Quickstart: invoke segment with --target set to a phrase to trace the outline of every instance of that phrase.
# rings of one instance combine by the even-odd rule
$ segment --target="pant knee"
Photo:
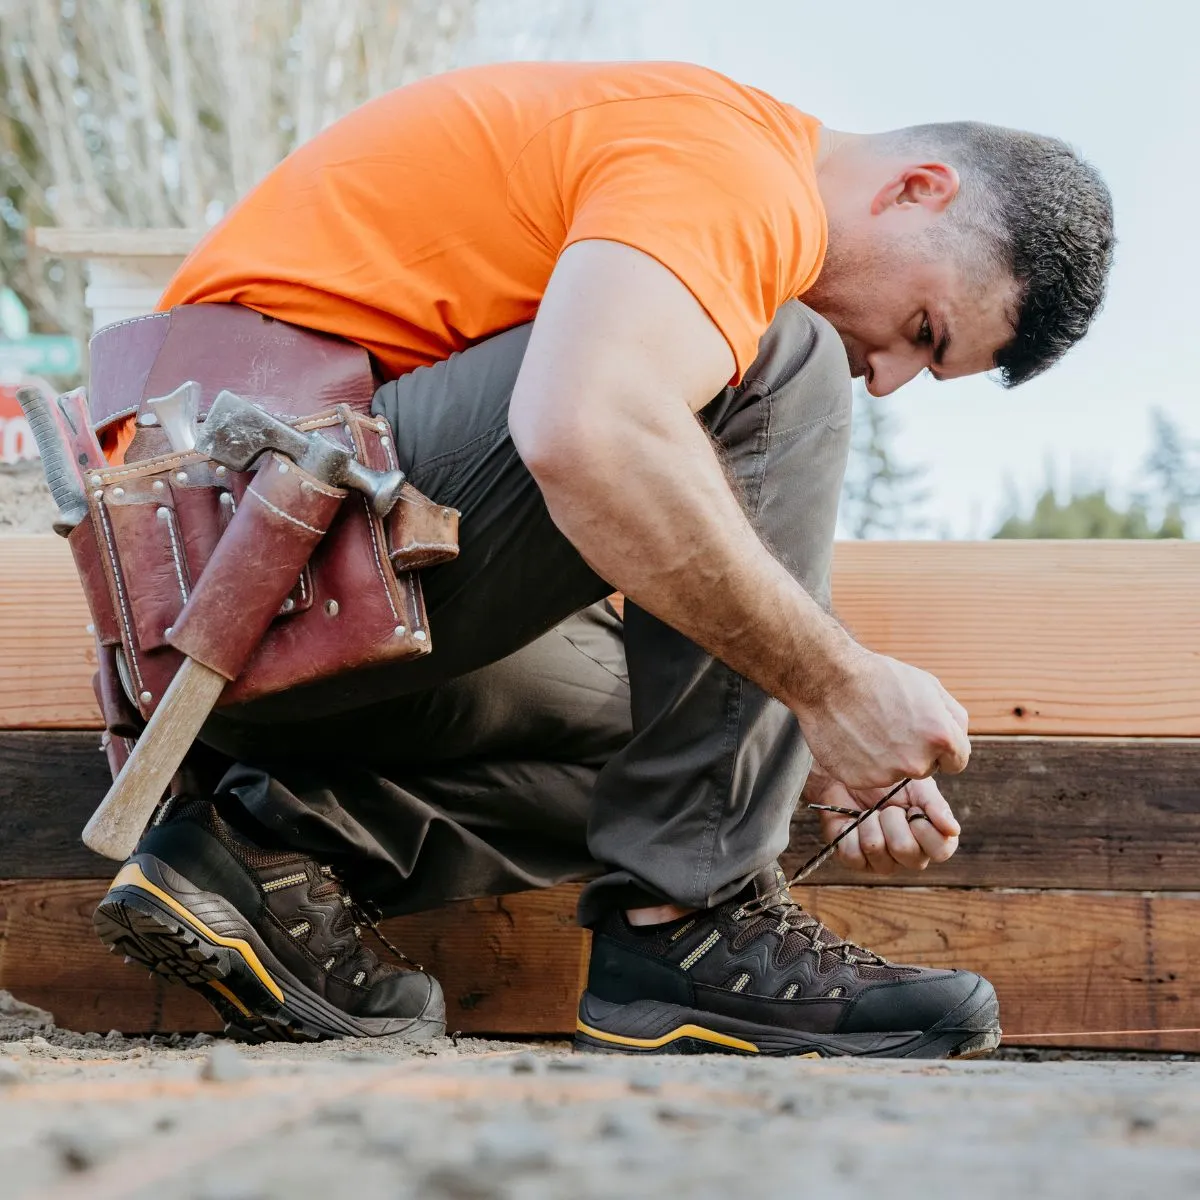
[[[839,334],[828,320],[800,302],[794,300],[782,305],[760,342],[758,355],[746,373],[742,386],[773,395],[777,422],[785,426],[797,426],[849,416],[851,404],[851,378],[846,351]],[[777,424],[773,434],[786,431]]]

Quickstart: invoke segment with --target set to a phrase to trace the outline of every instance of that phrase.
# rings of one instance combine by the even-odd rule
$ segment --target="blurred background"
[[[1200,8],[1162,1],[1007,0],[1003,6],[903,6],[881,0],[820,4],[802,0],[333,0],[0,0],[0,385],[32,364],[58,388],[87,373],[81,350],[90,326],[81,261],[29,253],[29,229],[206,228],[293,147],[369,96],[432,72],[476,62],[536,58],[679,58],[705,63],[812,113],[834,128],[864,132],[929,121],[974,118],[1063,136],[1099,166],[1113,190],[1120,243],[1109,300],[1087,341],[1050,373],[1011,393],[985,377],[941,384],[923,377],[883,402],[856,396],[855,440],[840,524],[846,537],[1180,537],[1200,532],[1200,403],[1187,367],[1193,345],[1191,292],[1200,270],[1200,240],[1180,221],[1200,185],[1200,161],[1194,151],[1200,77],[1189,58],[1200,37]],[[32,447],[10,414],[0,432],[0,458],[16,459]]]

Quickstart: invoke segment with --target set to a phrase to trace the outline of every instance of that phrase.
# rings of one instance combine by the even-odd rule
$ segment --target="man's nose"
[[[917,376],[926,364],[925,360],[914,355],[904,355],[886,351],[867,354],[868,374],[867,389],[870,394],[876,397],[884,397],[894,392]]]

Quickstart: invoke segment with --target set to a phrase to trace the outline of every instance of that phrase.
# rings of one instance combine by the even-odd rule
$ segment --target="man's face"
[[[960,188],[955,169],[939,162],[912,163],[852,153],[827,166],[821,185],[829,222],[829,241],[825,262],[815,284],[802,299],[829,320],[843,338],[853,375],[865,379],[868,390],[877,397],[891,393],[926,369],[941,380],[992,370],[997,352],[1011,341],[1018,289],[1005,270],[964,268],[964,258],[971,246],[955,235],[950,206]]]
[[[870,255],[865,264],[823,274],[804,300],[830,321],[842,337],[854,378],[863,378],[871,395],[888,395],[927,369],[939,381],[992,370],[996,353],[1012,339],[1011,317],[1017,290],[1011,279],[967,280],[953,261],[926,257],[894,245],[891,253]]]

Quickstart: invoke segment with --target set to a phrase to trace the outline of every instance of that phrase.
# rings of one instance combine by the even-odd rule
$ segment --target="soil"
[[[246,1046],[204,1035],[149,1039],[59,1031],[51,1016],[0,993],[0,1193],[7,1198],[187,1197],[193,1200],[265,1200],[352,1196],[359,1200],[525,1200],[797,1194],[827,1200],[1088,1197],[1092,1200],[1168,1200],[1200,1194],[1200,1062],[1184,1058],[1018,1051],[974,1063],[837,1060],[757,1060],[717,1056],[637,1058],[575,1055],[566,1043],[521,1043],[445,1038],[419,1046],[398,1040]]]

